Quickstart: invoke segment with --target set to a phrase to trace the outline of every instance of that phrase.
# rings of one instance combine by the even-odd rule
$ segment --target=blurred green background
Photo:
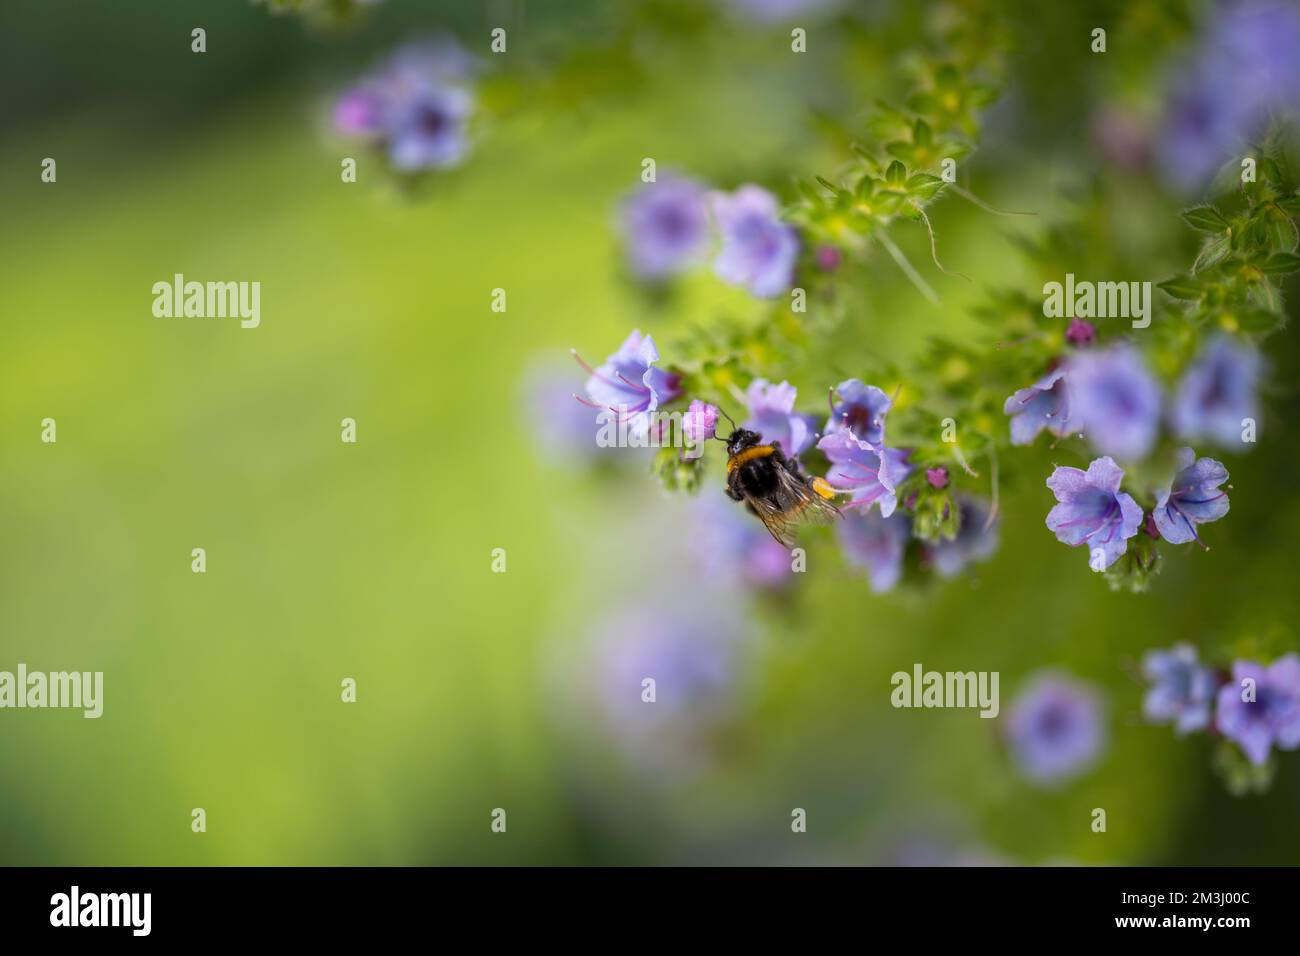
[[[325,33],[243,3],[50,3],[9,6],[0,40],[0,322],[0,669],[103,670],[106,711],[98,721],[74,711],[0,711],[0,864],[873,863],[926,854],[1032,863],[1292,863],[1300,846],[1300,754],[1283,755],[1268,795],[1233,799],[1212,771],[1212,743],[1142,724],[1136,666],[1144,650],[1186,639],[1203,648],[1294,649],[1297,467],[1288,434],[1296,407],[1294,340],[1272,341],[1273,381],[1259,447],[1232,459],[1232,514],[1213,528],[1211,553],[1175,553],[1149,595],[1115,594],[1043,528],[1049,452],[1022,452],[1003,487],[1002,549],[968,578],[879,597],[814,541],[808,574],[785,596],[752,596],[696,578],[695,594],[739,621],[745,648],[724,716],[685,731],[699,760],[662,760],[601,715],[592,646],[611,607],[673,602],[673,572],[692,549],[689,502],[669,498],[638,467],[594,469],[539,452],[525,380],[540,356],[603,358],[636,326],[668,345],[688,324],[754,304],[701,273],[665,304],[645,298],[625,279],[612,215],[647,157],[727,186],[752,179],[788,193],[789,172],[823,169],[808,107],[845,110],[893,83],[885,61],[864,63],[856,84],[831,87],[814,54],[790,67],[782,32],[736,30],[701,38],[635,78],[596,74],[530,102],[528,85],[480,133],[467,165],[411,197],[394,188],[372,158],[327,133],[328,97],[400,40],[445,28],[485,55],[490,27],[510,27],[512,57],[529,66],[600,41],[609,8],[598,4],[385,3],[351,29]],[[987,200],[1051,217],[1075,206],[1085,181],[1097,209],[1075,273],[1164,279],[1195,254],[1172,197],[1132,175],[1105,172],[1089,146],[1088,106],[1125,82],[1064,49],[1097,18],[1111,24],[1117,71],[1136,61],[1144,4],[1008,5],[1025,30],[971,176]],[[930,669],[1001,671],[1003,711],[1028,673],[1058,667],[1105,690],[1110,746],[1098,769],[1059,790],[1036,790],[1015,776],[993,726],[970,712],[892,710],[889,675],[918,661]],[[963,335],[976,327],[964,310],[992,282],[1037,287],[1008,234],[1029,229],[949,199],[935,213],[946,265],[974,277],[973,285],[926,270],[945,301],[933,308],[882,261],[860,327],[879,354],[903,362],[935,332]],[[262,282],[262,327],[244,331],[232,320],[154,319],[150,286],[175,274]],[[339,158],[359,156],[359,183],[340,183]],[[189,30],[207,27],[208,53],[189,53]],[[791,807],[808,810],[808,834],[790,832]],[[923,235],[901,239],[916,262],[927,260]],[[341,418],[357,419],[358,443],[339,442]],[[58,159],[58,184],[39,182],[45,156]],[[358,680],[358,703],[339,702],[342,678]],[[43,418],[58,420],[58,444],[39,441]],[[508,833],[489,832],[494,807],[508,810]],[[207,574],[190,573],[193,547],[207,549]],[[491,574],[491,550],[507,549],[508,573]],[[1107,809],[1108,833],[1090,831],[1092,808]],[[192,807],[206,808],[207,833],[190,832]],[[505,315],[488,308],[495,287],[509,292]],[[827,381],[794,382],[816,396]]]

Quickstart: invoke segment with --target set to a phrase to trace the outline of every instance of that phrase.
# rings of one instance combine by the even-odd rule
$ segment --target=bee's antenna
[[[729,414],[718,405],[714,405],[722,416],[726,418],[731,425],[733,432],[737,429],[734,421]]]

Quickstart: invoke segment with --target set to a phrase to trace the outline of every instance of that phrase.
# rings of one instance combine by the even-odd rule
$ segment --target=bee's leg
[[[727,496],[736,501],[744,500],[742,494],[737,491],[729,484],[725,488]]]

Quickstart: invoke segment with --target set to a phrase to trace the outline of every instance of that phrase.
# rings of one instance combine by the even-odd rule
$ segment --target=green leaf
[[[1195,300],[1200,298],[1203,293],[1202,284],[1196,279],[1190,276],[1177,276],[1169,280],[1159,283],[1158,287],[1174,298],[1182,300]]]
[[[1222,318],[1228,326],[1246,334],[1264,334],[1274,331],[1282,324],[1283,316],[1263,308],[1248,307],[1239,312],[1227,313]]]
[[[885,181],[891,185],[899,185],[904,183],[907,178],[907,172],[905,167],[902,162],[895,160],[888,167],[885,172]]]
[[[1290,274],[1300,270],[1300,255],[1289,252],[1279,252],[1272,255],[1259,266],[1260,270],[1265,274],[1270,276]]]
[[[844,190],[821,176],[815,176],[817,182],[837,197],[845,194]]]
[[[1288,196],[1276,200],[1276,204],[1287,216],[1300,216],[1300,196]]]
[[[1227,231],[1229,223],[1213,206],[1204,205],[1185,210],[1182,214],[1182,218],[1192,227],[1201,231],[1214,233]]]
[[[935,75],[935,87],[944,92],[955,91],[959,90],[961,79],[959,71],[951,65],[940,66]]]
[[[1232,250],[1229,235],[1225,232],[1206,241],[1192,268],[1193,273],[1203,272],[1212,268],[1226,259]]]
[[[912,195],[923,201],[933,198],[946,185],[940,177],[925,173],[918,173],[909,178],[906,183],[906,187]]]
[[[913,130],[913,142],[919,146],[929,146],[933,141],[933,133],[930,125],[921,119],[918,119],[914,125]]]

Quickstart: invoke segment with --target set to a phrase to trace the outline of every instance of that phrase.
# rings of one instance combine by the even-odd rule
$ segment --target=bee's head
[[[761,440],[761,436],[756,432],[742,428],[738,428],[733,431],[726,441],[727,452],[730,457],[747,448],[757,445]]]

